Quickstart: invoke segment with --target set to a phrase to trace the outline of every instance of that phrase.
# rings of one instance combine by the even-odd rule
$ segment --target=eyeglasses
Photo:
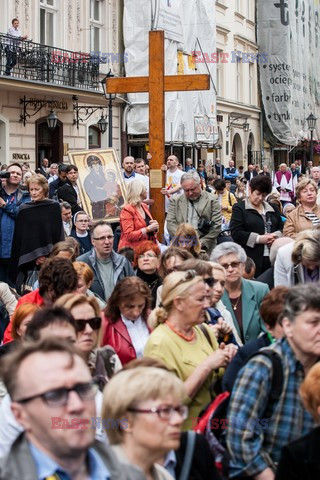
[[[41,398],[49,407],[59,407],[66,406],[68,402],[70,392],[76,392],[79,397],[84,401],[93,399],[97,392],[99,386],[92,382],[88,382],[86,383],[79,383],[70,388],[59,388],[35,395],[17,400],[14,400],[18,403],[26,403],[31,401],[37,398]]]
[[[188,416],[188,407],[184,405],[178,405],[180,406],[172,407],[174,406],[153,407],[149,409],[138,409],[132,408],[127,410],[130,412],[137,413],[153,414],[157,414],[160,419],[166,421],[170,421],[174,414],[175,413],[177,413],[184,421]]]
[[[241,263],[242,262],[231,262],[229,263],[221,264],[222,267],[226,270],[231,266],[232,269],[238,268]]]
[[[138,259],[151,258],[157,258],[156,255],[150,254],[151,253],[147,254],[142,254],[138,256]]]
[[[109,236],[94,237],[92,238],[96,241],[104,241],[108,240],[111,241],[114,237],[114,235],[107,235]]]
[[[99,317],[93,317],[93,318],[85,320],[83,319],[76,320],[76,328],[77,332],[80,332],[85,330],[87,324],[89,324],[93,331],[94,330],[99,330],[101,326],[101,318]]]
[[[207,277],[209,278],[204,278],[203,281],[211,288],[213,287],[216,281],[213,277]]]

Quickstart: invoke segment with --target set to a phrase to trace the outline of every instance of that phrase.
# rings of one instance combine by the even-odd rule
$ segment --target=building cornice
[[[255,42],[254,42],[248,38],[240,34],[235,34],[234,36],[234,40],[237,42],[244,44],[245,48],[248,46],[255,50],[258,50],[258,44]]]

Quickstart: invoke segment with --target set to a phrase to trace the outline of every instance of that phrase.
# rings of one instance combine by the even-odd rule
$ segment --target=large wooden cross
[[[164,31],[151,31],[149,34],[149,77],[138,77],[110,78],[106,79],[106,88],[108,93],[132,93],[145,92],[149,93],[149,151],[152,156],[150,164],[150,196],[154,201],[152,208],[153,217],[158,221],[161,227],[164,223],[164,195],[162,195],[160,190],[164,186],[163,179],[163,174],[161,167],[165,162],[165,92],[200,90],[210,90],[210,82],[209,75],[205,74],[183,75],[171,75],[165,76]]]

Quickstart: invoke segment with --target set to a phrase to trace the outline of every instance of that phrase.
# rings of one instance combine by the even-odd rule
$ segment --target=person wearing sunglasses
[[[100,307],[97,301],[94,297],[89,297],[79,294],[66,294],[59,299],[55,305],[66,308],[71,313],[75,320],[77,335],[76,347],[83,356],[89,368],[93,378],[98,384],[101,391],[102,391],[109,378],[114,372],[120,368],[120,361],[112,348],[111,350],[112,354],[110,358],[105,359],[103,353],[99,348],[102,336],[102,324]]]
[[[111,345],[118,355],[123,365],[134,359],[142,357],[144,349],[150,333],[147,323],[147,318],[150,310],[151,300],[151,292],[147,284],[141,279],[137,277],[127,277],[119,282],[112,293],[105,310],[105,328],[102,345]]]
[[[172,373],[160,368],[139,366],[132,369],[122,371],[113,377],[105,389],[102,410],[102,417],[118,424],[120,428],[108,428],[107,433],[110,443],[120,462],[138,467],[142,472],[145,478],[149,480],[172,480],[171,475],[158,463],[169,451],[178,449],[180,445],[181,430],[183,422],[188,416],[188,408],[184,403],[186,396],[183,382]]]
[[[0,459],[0,476],[1,480],[40,479],[80,479],[125,480],[142,480],[143,476],[136,470],[127,465],[120,465],[112,451],[101,442],[95,442],[95,429],[91,428],[93,420],[96,416],[95,398],[98,388],[92,381],[89,370],[80,354],[70,344],[55,337],[38,342],[26,342],[23,347],[10,355],[4,365],[4,381],[12,400],[12,410],[16,419],[22,426],[24,431],[15,441],[7,456]]]
[[[152,299],[151,308],[155,308],[156,302],[157,290],[160,285],[162,285],[162,279],[158,273],[161,251],[157,244],[150,241],[143,241],[140,245],[135,248],[134,265],[136,269],[136,276],[141,279],[147,284],[151,291]]]
[[[219,347],[214,331],[208,326],[204,324],[206,317],[206,309],[208,305],[208,293],[202,277],[193,270],[189,270],[185,272],[173,272],[165,278],[162,291],[162,301],[159,307],[152,311],[148,319],[149,326],[154,329],[149,337],[143,355],[161,360],[165,365],[184,381],[187,394],[189,398],[189,414],[183,425],[184,430],[190,429],[198,417],[200,413],[211,401],[210,386],[222,373],[219,369],[227,365],[235,353],[235,349],[233,345]]]
[[[226,270],[226,277],[225,290],[222,297],[222,301],[232,316],[233,322],[240,337],[243,344],[258,337],[261,333],[266,331],[261,318],[259,310],[262,301],[269,291],[268,286],[260,282],[248,280],[242,278],[245,266],[247,256],[243,248],[235,242],[226,242],[217,246],[211,255],[210,260],[218,263]]]

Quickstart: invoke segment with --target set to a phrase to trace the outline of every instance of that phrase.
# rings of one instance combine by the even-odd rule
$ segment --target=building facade
[[[214,150],[214,157],[219,157],[226,166],[232,158],[237,166],[243,165],[246,170],[248,164],[252,163],[261,165],[268,160],[263,157],[263,144],[261,144],[260,123],[261,114],[258,89],[258,78],[257,67],[260,60],[258,46],[256,42],[255,19],[255,0],[216,0],[216,9],[217,81],[217,114],[219,133],[219,149]]]
[[[47,157],[52,162],[68,162],[67,152],[71,150],[105,147],[109,146],[109,101],[104,97],[101,82],[111,68],[115,74],[120,75],[123,69],[123,57],[117,53],[122,50],[121,30],[117,27],[122,23],[118,20],[122,12],[121,2],[116,0],[3,0],[0,22],[0,160],[3,165],[16,161],[29,161],[33,168],[39,166],[42,158]],[[120,121],[121,99],[114,99],[112,103],[112,139],[113,147],[120,152]],[[6,34],[13,18],[19,18],[21,34],[29,36],[27,41],[13,41]],[[57,118],[57,124],[53,132],[48,128],[47,119],[52,110]],[[106,132],[101,134],[98,123],[102,113],[108,124]],[[14,56],[16,64],[10,71],[10,77],[6,72],[9,55]]]

